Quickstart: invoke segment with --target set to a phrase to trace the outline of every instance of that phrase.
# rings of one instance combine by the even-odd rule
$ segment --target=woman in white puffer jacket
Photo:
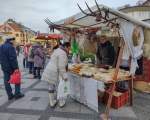
[[[50,106],[53,107],[54,107],[56,103],[56,100],[54,100],[54,91],[56,91],[57,93],[59,81],[62,80],[66,81],[68,80],[67,73],[67,68],[66,70],[68,63],[68,54],[71,48],[70,44],[69,42],[65,42],[62,46],[64,47],[60,48],[59,49],[58,43],[57,45],[55,41],[54,46],[54,52],[53,52],[50,60],[43,73],[41,80],[49,82],[49,90]],[[63,107],[65,105],[65,101],[61,99],[59,100],[60,106],[61,107]]]

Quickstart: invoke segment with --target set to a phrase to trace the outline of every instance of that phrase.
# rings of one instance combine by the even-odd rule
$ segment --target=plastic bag
[[[19,70],[18,72],[14,72],[11,77],[8,83],[13,84],[17,84],[21,83],[21,72]]]
[[[63,99],[70,98],[70,82],[69,81],[65,82],[64,80],[60,80],[58,87],[58,92],[57,99]]]

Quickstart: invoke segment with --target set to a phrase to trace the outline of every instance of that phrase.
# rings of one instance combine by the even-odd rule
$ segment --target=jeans
[[[12,73],[7,71],[3,71],[4,75],[4,83],[6,92],[8,96],[8,98],[12,97],[13,96],[12,89],[9,83],[7,82],[9,81],[12,74]],[[15,94],[14,92],[15,97],[19,96],[20,94],[20,84],[15,84]]]
[[[34,76],[36,76],[36,69],[38,73],[38,77],[40,77],[40,71],[41,67],[35,67],[34,65]]]
[[[51,59],[47,59],[45,60],[44,69],[45,69],[50,60]]]
[[[30,68],[29,67],[28,57],[25,57],[26,64],[26,68]]]
[[[29,62],[29,73],[32,73],[34,69],[34,62]]]

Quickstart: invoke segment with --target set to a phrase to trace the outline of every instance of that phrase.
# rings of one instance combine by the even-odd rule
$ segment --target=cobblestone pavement
[[[104,104],[99,104],[99,113],[97,113],[89,108],[70,98],[70,99],[66,100],[67,104],[62,108],[60,108],[58,103],[53,109],[49,105],[48,91],[47,93],[48,84],[45,82],[41,81],[37,79],[33,79],[33,75],[29,74],[28,73],[27,69],[22,69],[22,82],[21,89],[22,87],[22,92],[25,93],[25,97],[18,100],[12,99],[14,100],[8,101],[7,95],[6,95],[3,83],[3,78],[1,73],[0,76],[0,120],[100,120],[99,115],[104,113],[106,105]],[[150,120],[150,96],[148,93],[138,92],[140,91],[135,91],[134,96],[134,106],[130,108],[129,104],[126,105],[117,110],[111,108],[110,110],[109,117],[113,120]],[[14,90],[14,86],[12,85],[13,90]]]

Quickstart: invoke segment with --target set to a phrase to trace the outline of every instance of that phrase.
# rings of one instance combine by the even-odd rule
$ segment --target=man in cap
[[[13,73],[13,72],[17,72],[19,69],[17,58],[16,52],[14,46],[13,46],[15,43],[15,37],[11,37],[7,38],[5,43],[0,46],[0,54],[1,68],[4,74],[4,83],[6,92],[8,96],[8,100],[12,100],[15,96],[15,99],[18,99],[24,97],[24,95],[20,93],[20,84],[15,84],[15,92],[13,95],[12,90],[12,89],[9,83],[7,82],[9,81],[11,76]]]

